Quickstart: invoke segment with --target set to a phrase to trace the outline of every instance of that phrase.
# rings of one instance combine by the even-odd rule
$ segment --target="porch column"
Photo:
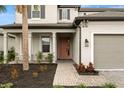
[[[22,34],[20,34],[20,55],[19,53],[20,57],[20,60],[22,60]]]
[[[4,51],[4,63],[7,63],[7,59],[8,47],[8,41],[7,32],[2,33],[4,34],[4,43],[3,41],[4,45],[3,43]]]
[[[30,31],[28,35],[29,45],[29,62],[31,62],[32,58],[31,59],[32,55],[32,33]]]
[[[52,39],[53,37],[53,63],[55,63],[57,58],[57,53],[56,52],[57,48],[56,39],[56,33],[54,31],[53,35]]]

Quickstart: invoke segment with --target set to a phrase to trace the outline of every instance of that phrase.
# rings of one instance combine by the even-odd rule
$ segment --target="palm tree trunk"
[[[23,45],[23,51],[22,49],[23,53],[23,70],[29,70],[29,56],[28,52],[29,54],[28,49],[28,25],[27,12],[27,6],[26,5],[22,5],[22,12],[23,10],[22,15],[22,31]]]

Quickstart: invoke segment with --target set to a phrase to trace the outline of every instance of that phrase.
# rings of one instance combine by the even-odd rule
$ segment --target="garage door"
[[[124,69],[124,35],[95,35],[94,38],[94,64],[96,69]]]

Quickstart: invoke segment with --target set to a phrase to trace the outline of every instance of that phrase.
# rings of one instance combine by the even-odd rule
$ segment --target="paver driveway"
[[[58,64],[56,72],[54,79],[53,85],[59,85],[70,86],[74,86],[78,85],[82,83],[88,86],[100,86],[106,82],[107,82],[104,76],[100,74],[100,75],[93,76],[85,75],[78,75],[77,71],[76,70],[73,65],[73,61],[70,60],[62,61],[63,60],[57,62]]]
[[[106,78],[108,82],[111,82],[116,84],[118,88],[119,87],[124,87],[124,71],[103,71],[105,72],[100,72],[101,74],[102,75]]]

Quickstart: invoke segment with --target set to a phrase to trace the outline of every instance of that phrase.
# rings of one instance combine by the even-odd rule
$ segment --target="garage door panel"
[[[124,69],[124,35],[95,35],[94,38],[94,60],[95,68],[100,69]]]

